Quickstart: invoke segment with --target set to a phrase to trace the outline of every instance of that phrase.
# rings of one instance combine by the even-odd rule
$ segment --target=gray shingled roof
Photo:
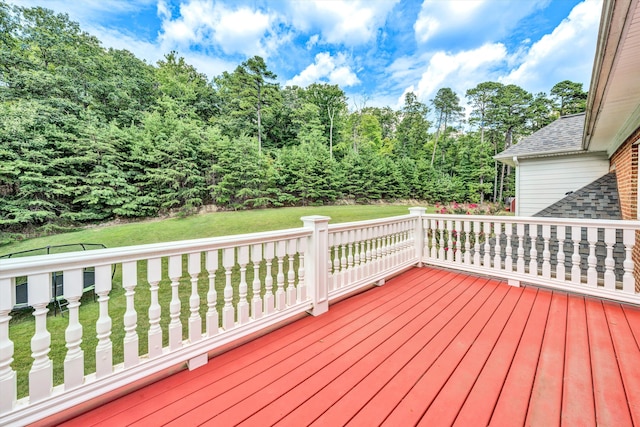
[[[613,172],[605,175],[593,182],[570,194],[564,198],[535,214],[534,216],[541,217],[589,218],[594,219],[622,220],[617,185],[616,174]]]
[[[574,153],[582,151],[582,141],[585,118],[585,112],[573,115],[563,116],[495,156],[497,160],[506,159],[511,159],[515,156],[522,157],[534,157],[552,154],[569,153]]]

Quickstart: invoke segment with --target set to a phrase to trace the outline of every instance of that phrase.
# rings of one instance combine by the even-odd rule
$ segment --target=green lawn
[[[300,217],[310,215],[326,215],[332,218],[330,223],[346,222],[409,214],[408,206],[386,205],[347,205],[337,206],[303,207],[210,213],[186,217],[130,223],[105,227],[100,226],[79,231],[31,239],[6,245],[0,247],[0,255],[48,246],[77,243],[101,243],[110,248],[115,247],[239,234],[255,232],[300,227],[302,223]]]
[[[348,206],[308,207],[213,213],[181,218],[90,228],[80,231],[33,239],[5,246],[0,249],[0,255],[51,245],[78,243],[101,243],[111,248],[122,246],[237,234],[300,227],[302,223],[299,217],[309,215],[326,215],[332,218],[331,223],[355,221],[408,214],[408,206],[383,205],[350,205]],[[34,322],[28,311],[15,314],[10,324],[10,339],[14,341],[15,349],[13,368],[18,372],[18,396],[28,395],[28,372],[32,363],[30,342],[34,329]],[[122,362],[124,330],[123,319],[125,308],[124,291],[122,287],[120,268],[116,268],[109,304],[109,315],[113,321],[111,338],[113,345],[114,364]],[[97,343],[95,326],[99,313],[98,304],[93,301],[93,295],[85,294],[80,309],[80,320],[83,325],[83,338],[82,347],[85,353],[85,373],[95,371],[95,347]],[[139,284],[136,289],[135,305],[138,316],[137,328],[140,354],[147,353],[148,310],[150,298],[149,286],[146,282],[146,262],[140,261],[138,265]],[[54,384],[63,383],[63,362],[66,351],[64,335],[68,322],[68,316],[53,316],[51,310],[47,322],[47,327],[52,336],[50,357],[54,364]],[[166,258],[163,262],[163,280],[160,284],[160,303],[162,307],[162,320],[163,336],[166,346],[169,305],[171,298],[171,288],[166,277]],[[183,337],[187,339],[190,286],[188,277],[184,274],[180,283],[181,319],[183,326]],[[202,274],[199,281],[199,293],[201,297],[200,315],[204,318],[206,310],[206,294],[208,286],[206,275]],[[220,270],[216,277],[216,287],[218,294],[218,312],[222,310],[222,295],[224,287],[224,275]],[[236,287],[238,282],[238,272],[236,267],[233,277]],[[251,268],[246,276],[250,284],[253,276]],[[186,272],[186,258],[182,270]],[[260,277],[264,277],[264,263]],[[234,301],[238,300],[235,292]]]

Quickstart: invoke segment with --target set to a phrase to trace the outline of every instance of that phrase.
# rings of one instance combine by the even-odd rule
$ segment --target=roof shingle
[[[546,155],[554,153],[574,153],[582,150],[582,141],[585,117],[585,113],[563,116],[558,119],[495,156],[496,159],[510,159],[516,156],[536,157],[538,155]]]

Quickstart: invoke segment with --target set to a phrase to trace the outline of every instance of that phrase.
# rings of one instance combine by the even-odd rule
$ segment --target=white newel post
[[[34,308],[35,326],[35,333],[31,340],[31,346],[33,363],[29,373],[29,390],[30,402],[35,402],[43,399],[47,397],[51,394],[53,381],[53,367],[52,362],[48,355],[50,351],[51,336],[46,327],[46,317],[49,310],[47,306],[51,300],[51,276],[47,273],[28,276],[28,304]]]
[[[79,321],[79,311],[80,301],[83,291],[83,269],[75,269],[63,271],[64,295],[68,302],[69,323],[65,331],[65,338],[67,350],[64,361],[64,383],[65,391],[81,385],[84,378],[84,353],[81,348],[83,328]]]
[[[15,279],[0,279],[0,414],[11,411],[15,406],[17,399],[17,381],[16,372],[12,369],[11,365],[13,361],[14,349],[14,345],[9,336],[9,322],[12,317],[8,315],[15,304]]]
[[[308,294],[312,301],[313,307],[310,312],[314,316],[320,315],[328,310],[328,291],[327,287],[328,275],[327,269],[329,245],[328,244],[328,223],[331,217],[314,215],[315,216],[306,216],[301,218],[305,227],[312,230],[312,235],[308,238],[306,262],[305,268],[306,272],[306,282]]]
[[[415,223],[415,227],[413,232],[414,236],[414,243],[415,259],[417,259],[417,266],[422,268],[423,264],[423,252],[425,245],[424,241],[425,235],[425,231],[423,223],[423,217],[426,212],[426,208],[422,207],[413,207],[409,209],[410,214],[416,217]]]
[[[98,342],[96,349],[96,378],[101,378],[111,374],[113,369],[112,342],[110,337],[112,330],[112,320],[108,313],[108,308],[109,294],[112,288],[111,273],[111,265],[95,266],[95,291],[98,296],[99,312],[99,317],[96,324],[96,335]]]
[[[126,290],[125,294],[126,300],[126,309],[124,317],[124,328],[125,332],[124,343],[124,367],[130,367],[139,364],[139,338],[137,332],[137,313],[135,309],[134,297],[135,293],[135,288],[137,284],[137,261],[131,261],[122,263],[122,276],[123,286]],[[66,286],[66,276],[65,278],[65,288]]]

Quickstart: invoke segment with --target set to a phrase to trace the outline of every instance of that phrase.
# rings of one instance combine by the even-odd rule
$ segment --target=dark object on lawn
[[[103,249],[107,247],[103,244],[83,243],[58,245],[11,253],[6,255],[0,256],[0,258],[13,258],[58,253],[71,252],[81,250]],[[58,310],[63,314],[68,303],[64,297],[63,271],[51,273],[52,298],[51,303],[53,303],[54,315],[56,315]],[[23,309],[28,307],[28,293],[27,276],[16,278],[16,302],[13,308],[14,310]],[[93,267],[83,269],[83,292],[94,291],[95,285],[95,272]],[[115,266],[113,267],[112,278],[115,271]]]

